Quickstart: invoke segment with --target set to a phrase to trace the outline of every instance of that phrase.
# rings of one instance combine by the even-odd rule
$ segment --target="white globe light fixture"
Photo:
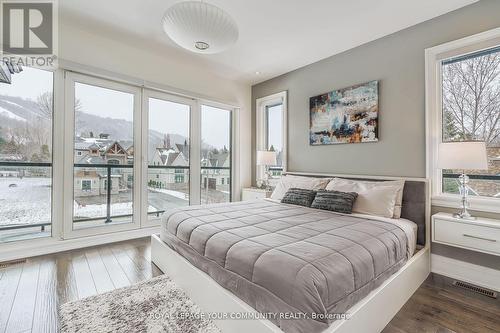
[[[178,3],[169,8],[164,15],[163,20],[163,28],[166,34],[178,45],[192,52],[210,54],[218,53],[223,51],[235,43],[238,38],[238,28],[235,21],[225,12],[221,9],[213,5],[199,1],[187,1]]]

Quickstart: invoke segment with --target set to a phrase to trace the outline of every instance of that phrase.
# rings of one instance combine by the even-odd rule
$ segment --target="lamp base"
[[[477,218],[473,216],[471,216],[467,211],[467,214],[463,214],[462,212],[458,213],[454,213],[453,216],[455,218],[467,220],[476,220]]]

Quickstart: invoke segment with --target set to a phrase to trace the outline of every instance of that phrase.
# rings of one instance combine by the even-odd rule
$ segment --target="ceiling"
[[[174,44],[163,32],[161,22],[163,14],[167,8],[180,1],[170,0],[60,0],[60,12],[62,17],[98,29],[100,34],[111,34],[132,40],[140,41],[142,46],[177,58],[181,61],[204,66],[222,76],[230,79],[252,84],[260,82],[403,29],[475,2],[479,0],[292,0],[209,0],[209,2],[223,9],[235,19],[239,28],[239,39],[233,47],[219,54],[207,55],[190,53]]]

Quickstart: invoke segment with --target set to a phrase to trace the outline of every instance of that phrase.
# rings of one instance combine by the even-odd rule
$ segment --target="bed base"
[[[336,321],[322,333],[380,332],[396,314],[427,277],[430,273],[430,255],[429,244],[418,252],[396,273],[391,276],[380,286],[348,310],[350,319]],[[152,262],[174,281],[204,312],[212,314],[233,313],[250,313],[257,316],[258,312],[227,290],[221,286],[205,273],[197,268],[163,242],[158,235],[152,235],[151,256]],[[259,320],[227,320],[213,319],[217,326],[225,333],[273,333],[284,332],[268,320],[263,319]]]

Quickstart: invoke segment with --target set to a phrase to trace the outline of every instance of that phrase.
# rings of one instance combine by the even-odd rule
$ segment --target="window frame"
[[[268,127],[267,118],[268,108],[281,104],[282,104],[282,142],[283,144],[282,161],[283,174],[287,172],[287,151],[288,139],[287,116],[288,111],[287,91],[284,91],[256,99],[256,151],[263,150],[267,150],[268,132]],[[256,180],[263,179],[265,168],[261,166],[257,166],[254,160]]]
[[[74,154],[73,145],[65,143],[73,142],[74,130],[74,112],[68,112],[68,104],[75,95],[68,85],[68,77],[76,76],[128,87],[138,92],[139,98],[133,100],[137,103],[141,120],[143,112],[142,105],[144,90],[154,91],[190,100],[195,106],[196,115],[200,114],[201,104],[225,109],[231,111],[232,116],[231,127],[231,195],[232,201],[239,200],[241,192],[240,185],[240,158],[244,158],[240,154],[240,108],[235,101],[218,102],[196,93],[133,77],[95,67],[59,59],[60,67],[50,71],[54,74],[53,83],[52,178],[52,200],[52,233],[51,237],[35,238],[5,243],[0,243],[0,259],[3,260],[49,253],[55,249],[70,249],[79,247],[129,239],[133,237],[150,235],[160,229],[157,225],[149,225],[141,224],[142,218],[134,218],[134,229],[115,229],[111,225],[97,233],[76,233],[68,234],[68,227],[71,227],[73,215],[73,194],[74,180],[73,176]],[[200,118],[196,123],[191,120],[191,156],[199,156],[200,128]],[[200,193],[199,185],[201,177],[201,172],[194,172],[196,168],[200,171],[200,163],[193,162],[191,184]],[[134,163],[140,159],[145,159],[139,146],[134,145]],[[134,166],[134,181],[139,180],[135,170],[140,169]],[[134,118],[134,135],[138,133],[135,129],[137,123]],[[199,197],[191,204],[199,204]],[[139,185],[134,188],[142,192]],[[195,198],[196,192],[191,194],[191,198]],[[140,184],[147,187],[147,182]],[[114,89],[105,85],[104,88]],[[40,254],[40,248],[45,250]],[[139,205],[139,209],[145,210]]]
[[[192,172],[194,166],[192,157],[193,149],[193,120],[197,107],[195,100],[174,95],[150,89],[142,88],[142,110],[141,114],[142,120],[142,150],[144,153],[143,160],[141,164],[141,174],[143,187],[142,192],[141,206],[145,208],[141,213],[141,227],[155,226],[159,225],[161,220],[161,216],[148,215],[148,176],[149,166],[148,162],[149,138],[149,98],[186,105],[190,107],[189,116],[189,157],[189,194],[189,205],[197,204],[193,199],[194,188],[192,183],[194,178]],[[174,169],[174,180],[175,182],[175,173],[176,169]],[[156,179],[159,179],[158,174]]]
[[[62,71],[53,69],[43,69],[32,67],[33,69],[45,71],[52,74],[52,113],[51,136],[51,157],[50,161],[41,163],[27,162],[25,164],[38,164],[43,164],[45,168],[50,168],[51,189],[50,194],[50,235],[43,237],[35,237],[6,242],[0,242],[0,246],[7,248],[14,247],[18,244],[28,243],[39,240],[43,242],[54,240],[59,238],[62,230],[62,217],[60,213],[63,207],[62,199],[63,183],[62,177],[55,177],[56,174],[61,174],[63,159],[61,152],[63,143],[57,139],[63,133],[63,113],[59,111],[60,105],[60,99],[64,94],[64,90],[60,91],[61,85]]]
[[[64,148],[64,154],[66,157],[64,163],[64,181],[66,184],[64,194],[64,211],[63,234],[64,239],[69,239],[113,233],[140,228],[141,224],[141,194],[140,157],[142,153],[140,145],[141,139],[141,88],[135,86],[122,83],[89,75],[66,71],[64,79],[65,83],[64,94],[65,125],[64,140],[66,144]],[[75,102],[75,89],[76,83],[79,83],[121,92],[128,93],[133,95],[133,129],[134,157],[133,167],[134,183],[132,201],[132,216],[130,222],[104,225],[79,229],[74,228],[73,210],[74,190],[74,142],[75,120],[74,104]]]
[[[221,109],[229,112],[230,119],[229,123],[230,127],[229,130],[230,132],[229,137],[230,147],[229,151],[230,155],[229,178],[234,180],[229,183],[229,202],[239,201],[241,195],[240,190],[236,184],[239,184],[239,174],[234,171],[239,170],[240,166],[239,162],[240,154],[237,144],[239,141],[239,109],[225,104],[203,99],[199,99],[197,102],[197,113],[194,119],[195,123],[194,128],[198,129],[197,136],[198,141],[196,154],[197,154],[197,179],[198,193],[197,202],[202,204],[201,197],[201,189],[203,174],[203,170],[211,170],[209,169],[202,169],[201,156],[202,129],[201,125],[202,121],[202,106]]]
[[[426,104],[426,177],[431,179],[431,200],[433,206],[456,208],[460,207],[460,196],[456,194],[442,193],[442,171],[437,167],[438,153],[438,147],[442,140],[442,88],[441,84],[442,80],[442,62],[450,58],[474,53],[500,45],[500,28],[496,28],[491,30],[433,47],[425,50],[425,76]],[[469,199],[471,205],[470,209],[478,211],[500,213],[500,198],[482,197],[470,196]]]

